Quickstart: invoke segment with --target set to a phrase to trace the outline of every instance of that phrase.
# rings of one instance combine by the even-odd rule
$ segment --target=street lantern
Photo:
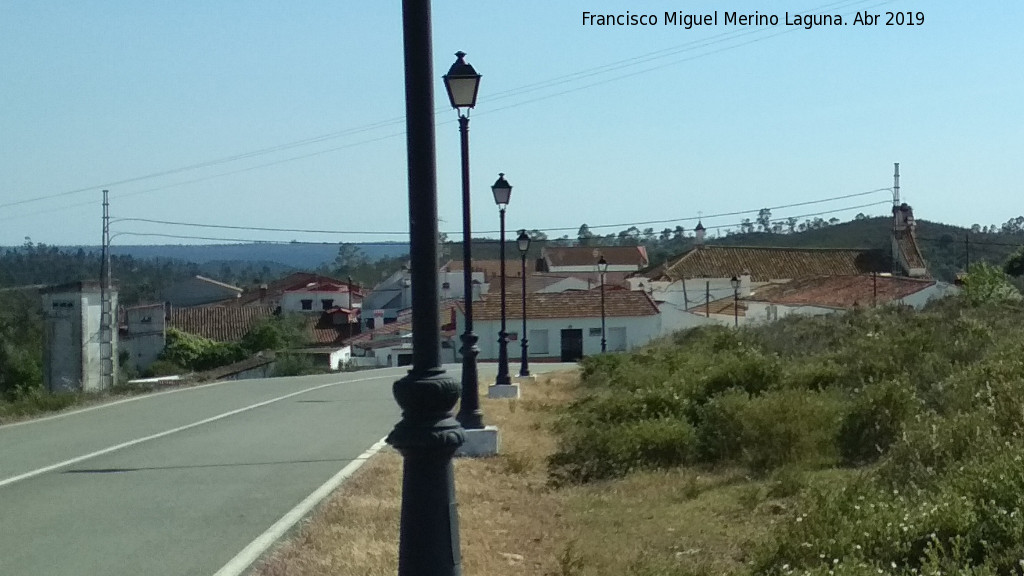
[[[466,53],[459,51],[455,53],[457,59],[443,79],[448,96],[452,107],[456,109],[467,108],[471,109],[475,107],[481,77],[472,66],[465,61]]]
[[[526,377],[530,376],[528,365],[528,349],[527,328],[526,285],[526,265],[527,253],[530,247],[531,239],[525,230],[521,230],[517,239],[517,246],[521,254],[522,264],[521,274],[522,278],[522,323],[521,348],[522,352],[521,361],[520,377]]]
[[[492,191],[495,202],[499,207],[499,209],[503,212],[510,199],[512,187],[504,178],[504,173],[500,173],[497,181],[492,186]]]
[[[504,178],[504,173],[500,173],[497,181],[492,186],[492,191],[495,201],[499,208],[500,226],[500,286],[501,296],[500,301],[501,323],[498,341],[499,345],[498,372],[495,382],[495,386],[511,386],[508,364],[506,317],[506,282],[505,259],[505,211],[510,199],[512,187]]]
[[[600,275],[601,305],[601,352],[605,353],[607,348],[606,343],[606,323],[605,300],[605,274],[607,271],[608,263],[602,254],[599,260],[598,259],[597,265]]]

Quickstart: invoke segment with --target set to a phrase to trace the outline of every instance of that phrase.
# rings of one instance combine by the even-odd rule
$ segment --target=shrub
[[[616,425],[590,428],[584,433],[575,433],[571,436],[562,438],[557,451],[549,458],[549,471],[555,484],[580,483],[621,476],[633,470],[667,468],[691,462],[695,451],[696,440],[693,428],[685,420],[663,418],[656,420],[642,420]]]
[[[710,463],[718,463],[726,461],[738,461],[743,451],[743,425],[744,411],[749,401],[749,394],[735,390],[718,396],[699,408],[697,416],[697,452],[701,462]]]
[[[904,425],[915,412],[917,407],[916,398],[908,385],[892,381],[887,381],[873,386],[869,386],[856,396],[840,427],[838,439],[840,453],[844,461],[849,464],[861,464],[875,461],[897,440],[903,429]]]
[[[769,391],[761,396],[751,398],[742,411],[742,433],[743,461],[754,473],[764,473],[788,465],[796,465],[812,467],[832,463],[836,457],[836,438],[844,407],[834,394],[792,390]]]
[[[237,344],[223,343],[186,333],[173,329],[169,329],[167,335],[167,343],[159,358],[192,371],[202,371],[229,364],[243,359],[246,355],[245,351]]]
[[[273,377],[299,376],[317,373],[317,370],[312,360],[308,355],[296,354],[279,354],[275,359],[273,373]]]

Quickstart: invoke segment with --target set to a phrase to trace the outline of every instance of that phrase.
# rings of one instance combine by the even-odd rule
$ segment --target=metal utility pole
[[[898,275],[899,271],[899,250],[897,238],[898,238],[897,223],[897,212],[900,204],[899,163],[894,163],[894,184],[892,192],[893,194],[893,208],[892,212],[893,220],[892,267],[891,271],[894,276]]]
[[[114,383],[114,367],[112,297],[110,252],[109,209],[108,190],[103,190],[103,229],[101,275],[101,317],[100,326],[101,388],[105,390],[111,388]]]

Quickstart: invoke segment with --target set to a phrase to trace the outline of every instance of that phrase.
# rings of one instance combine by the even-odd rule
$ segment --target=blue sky
[[[478,105],[470,116],[474,229],[484,235],[499,223],[489,187],[502,171],[514,187],[507,228],[571,229],[548,234],[574,236],[579,224],[616,225],[600,232],[616,232],[630,223],[681,219],[651,227],[694,226],[689,217],[803,202],[890,187],[894,162],[901,162],[903,196],[920,218],[962,225],[999,224],[1021,213],[1024,147],[1021,142],[1024,45],[1016,25],[1024,15],[1020,3],[879,0],[689,1],[522,1],[433,3],[440,229],[461,233],[458,130],[440,79],[460,49],[483,76]],[[112,216],[235,226],[397,232],[408,230],[400,2],[171,2],[0,0],[0,245],[20,244],[26,236],[48,244],[95,244],[100,240],[100,187],[110,188]],[[246,239],[319,241],[404,240],[403,235],[330,234],[204,229],[122,220],[111,225],[118,244],[192,242],[133,233]],[[855,12],[922,11],[923,26],[741,27],[722,25],[724,11],[768,14],[829,13],[851,18]],[[582,12],[656,14],[719,12],[717,28],[583,26]],[[860,212],[882,216],[888,207],[839,209],[890,200],[887,191],[775,212],[776,218],[822,211],[845,220]],[[705,225],[730,225],[743,217],[705,218]]]

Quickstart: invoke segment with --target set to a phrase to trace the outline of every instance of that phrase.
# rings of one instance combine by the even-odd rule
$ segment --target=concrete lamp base
[[[525,376],[515,376],[515,380],[520,383],[532,383],[536,382],[537,376],[532,374]]]
[[[488,398],[497,399],[516,399],[520,398],[520,390],[518,384],[510,384],[508,385],[493,385],[488,388]]]
[[[500,435],[497,427],[493,426],[486,426],[482,429],[472,429],[464,430],[465,438],[465,442],[459,447],[455,453],[455,457],[488,457],[497,455],[500,444]]]

